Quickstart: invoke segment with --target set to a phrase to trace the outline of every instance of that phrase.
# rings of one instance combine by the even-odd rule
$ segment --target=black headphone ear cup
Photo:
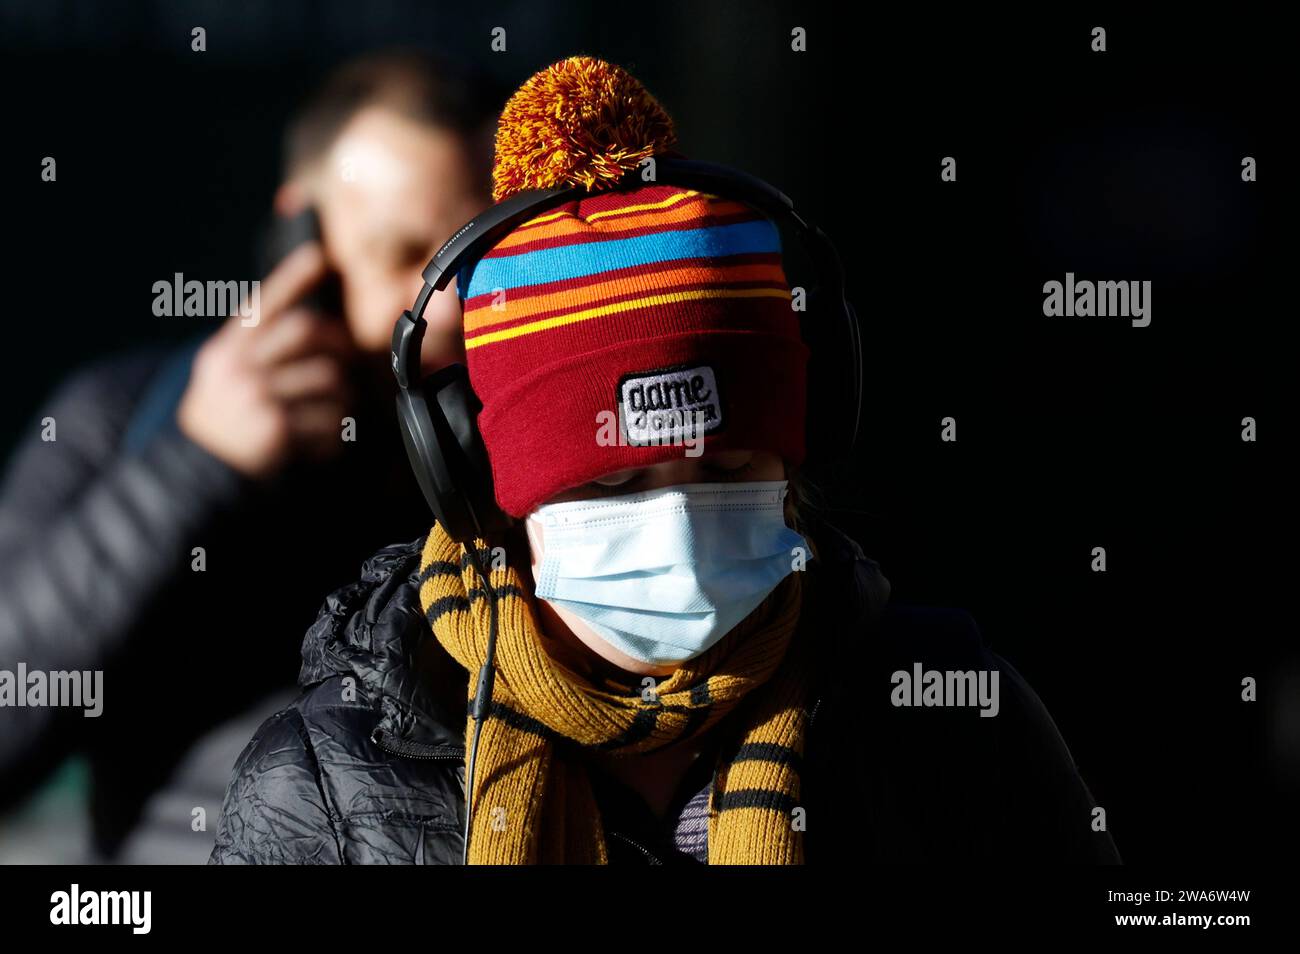
[[[400,429],[411,467],[421,491],[435,518],[453,540],[460,542],[473,537],[473,517],[461,503],[455,491],[445,455],[439,447],[437,428],[430,412],[426,394],[422,387],[413,390],[400,388],[396,398]]]
[[[851,454],[858,415],[859,393],[846,326],[851,317],[837,313],[835,300],[809,290],[806,311],[800,314],[800,336],[809,352],[805,381],[806,419],[805,432],[807,466],[809,470],[832,469]]]
[[[843,385],[843,378],[835,378],[840,369],[833,355],[833,342],[828,338],[824,312],[816,306],[815,300],[810,299],[808,311],[801,315],[800,334],[809,351],[806,374],[806,420],[805,435],[807,468],[812,470],[831,465],[838,456],[842,435],[842,409],[839,404],[847,399],[847,390]]]
[[[464,365],[452,365],[421,381],[417,389],[400,389],[396,400],[403,439],[413,471],[424,496],[437,520],[451,539],[463,543],[503,528],[510,522],[496,504],[487,453],[477,429],[477,416],[481,406],[470,385]]]
[[[496,500],[490,459],[476,421],[483,407],[470,383],[467,366],[454,364],[442,369],[422,383],[427,402],[435,402],[450,432],[455,448],[454,474],[459,492],[472,514],[480,536],[504,529],[511,523],[509,517],[502,512]]]
[[[808,470],[831,473],[852,457],[858,441],[863,395],[861,330],[855,313],[844,294],[844,277],[837,251],[826,235],[811,225],[802,235],[803,241],[792,245],[799,252],[791,259],[795,264],[791,283],[805,289],[805,310],[800,316],[800,335],[810,352],[807,373],[807,417],[806,434]]]

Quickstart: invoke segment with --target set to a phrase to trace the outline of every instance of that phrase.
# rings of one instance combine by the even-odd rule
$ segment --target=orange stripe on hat
[[[571,289],[562,289],[546,294],[513,299],[507,293],[500,308],[494,307],[493,296],[483,296],[478,305],[466,305],[464,327],[467,334],[487,327],[537,315],[574,305],[578,302],[595,304],[624,294],[691,285],[712,286],[764,282],[785,290],[785,276],[780,264],[753,264],[733,267],[697,266],[669,269],[646,275],[636,275],[608,280],[582,287],[580,297]]]
[[[704,223],[721,216],[754,215],[753,210],[742,204],[728,200],[700,201],[697,193],[680,193],[681,198],[694,197],[696,201],[686,201],[674,207],[666,203],[656,203],[594,213],[583,217],[567,210],[536,220],[537,226],[517,229],[496,245],[488,255],[495,258],[519,246],[573,236],[583,236],[593,241],[617,237],[626,232],[649,227],[663,227],[674,224],[698,221]]]

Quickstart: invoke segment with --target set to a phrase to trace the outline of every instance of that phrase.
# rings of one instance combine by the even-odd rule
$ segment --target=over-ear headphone
[[[411,310],[403,313],[393,331],[391,363],[398,382],[397,406],[403,439],[419,485],[438,522],[451,539],[466,546],[467,555],[489,601],[490,625],[484,663],[479,670],[471,712],[475,728],[466,764],[463,863],[468,863],[477,747],[492,695],[497,624],[497,599],[473,540],[484,539],[508,526],[509,520],[496,503],[489,459],[476,422],[482,405],[472,390],[465,364],[453,364],[426,378],[421,376],[420,351],[426,325],[423,316],[432,293],[445,289],[453,277],[474,263],[519,225],[563,203],[582,198],[590,193],[578,187],[521,192],[490,208],[457,231],[435,255],[423,271],[424,284]],[[719,195],[751,206],[799,244],[816,281],[806,288],[808,308],[800,329],[811,350],[807,431],[810,456],[830,456],[830,442],[850,454],[858,438],[862,396],[862,348],[857,318],[845,295],[843,266],[831,240],[797,214],[790,199],[767,183],[743,172],[708,163],[664,157],[656,159],[654,182]],[[810,321],[823,321],[846,331],[842,345],[810,342],[816,334]],[[843,378],[827,365],[836,353],[847,359],[848,395],[832,390]],[[618,187],[630,189],[646,184],[635,170]],[[814,436],[830,432],[831,440]]]
[[[445,289],[453,277],[472,265],[517,226],[561,204],[585,197],[589,192],[578,187],[520,192],[488,209],[461,228],[442,246],[423,271],[424,284],[411,310],[401,314],[393,333],[391,362],[398,384],[397,405],[402,434],[416,479],[437,520],[451,539],[464,544],[505,528],[510,521],[496,503],[487,453],[476,423],[482,405],[473,392],[465,365],[453,363],[425,379],[420,370],[420,348],[426,326],[423,317],[432,293]],[[813,284],[790,281],[808,292],[801,330],[813,353],[809,370],[808,435],[810,459],[850,454],[857,442],[861,412],[863,371],[861,333],[854,310],[845,296],[843,265],[828,236],[800,216],[787,196],[757,177],[721,165],[664,157],[656,159],[653,183],[691,189],[745,203],[772,221],[785,240],[792,237],[813,271]],[[812,342],[828,325],[843,328],[841,340]],[[631,190],[648,184],[635,169],[618,187]],[[844,374],[835,373],[836,357],[846,365]]]

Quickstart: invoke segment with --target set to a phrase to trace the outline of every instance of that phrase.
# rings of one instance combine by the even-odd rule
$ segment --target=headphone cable
[[[496,595],[489,582],[479,557],[475,541],[471,539],[467,546],[468,557],[475,570],[483,589],[484,595],[489,601],[490,623],[485,662],[479,671],[472,713],[475,724],[466,771],[465,805],[466,809],[462,864],[468,865],[471,826],[473,806],[473,785],[478,745],[483,723],[489,710],[495,675],[494,662],[497,633],[497,619],[498,615]]]

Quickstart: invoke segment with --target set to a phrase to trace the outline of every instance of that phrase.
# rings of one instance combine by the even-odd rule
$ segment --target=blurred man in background
[[[285,178],[273,201],[280,222],[310,222],[313,229],[288,237],[294,248],[263,278],[256,322],[234,316],[195,347],[143,349],[112,357],[72,375],[37,418],[56,422],[56,440],[42,439],[40,422],[13,455],[0,495],[0,671],[103,671],[103,712],[93,719],[74,708],[0,707],[0,811],[30,799],[20,818],[0,827],[5,860],[202,862],[212,845],[201,816],[216,817],[234,759],[254,726],[293,693],[300,639],[314,617],[321,593],[356,576],[357,563],[383,544],[420,535],[428,518],[406,465],[394,417],[388,351],[394,321],[421,288],[420,272],[442,241],[487,204],[491,128],[498,102],[489,89],[415,55],[387,54],[352,63],[333,76],[292,122],[285,140]],[[461,359],[460,308],[452,287],[430,302],[424,358],[428,370]],[[67,834],[60,857],[23,848],[49,844],[51,830],[38,830],[40,803],[59,804],[52,790],[83,790],[89,794],[89,828],[66,813],[52,826]],[[297,556],[303,539],[317,541],[309,561]],[[61,767],[56,779],[33,804],[30,796]],[[364,499],[367,521],[348,517]]]

